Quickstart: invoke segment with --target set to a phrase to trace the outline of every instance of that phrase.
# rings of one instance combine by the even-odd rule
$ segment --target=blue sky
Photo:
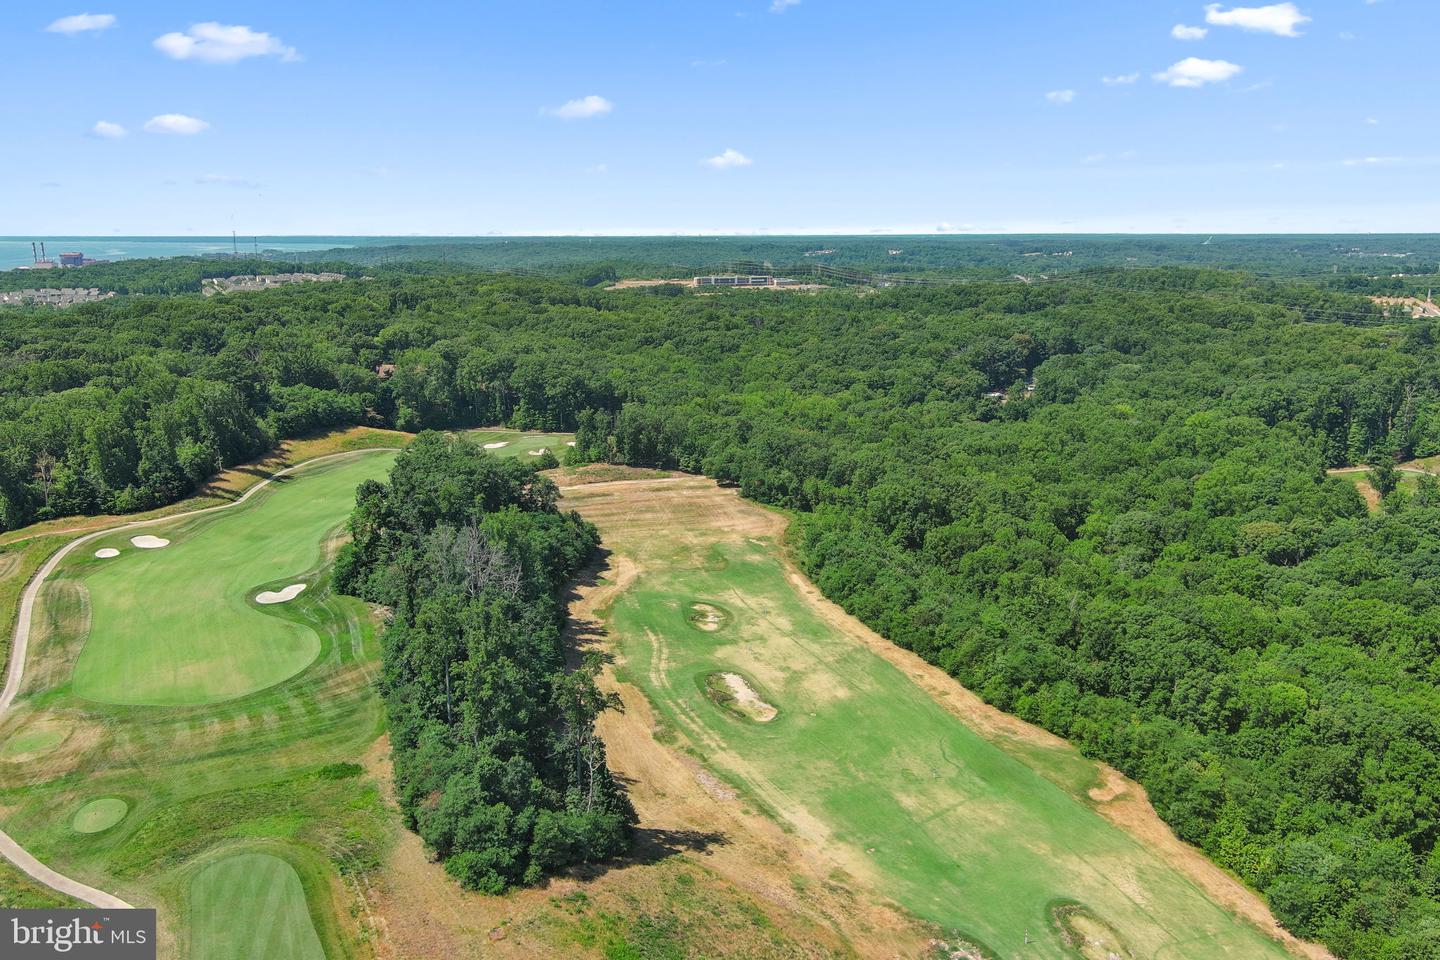
[[[0,15],[3,145],[0,149],[0,234],[471,234],[732,232],[1433,231],[1440,228],[1440,147],[1434,77],[1440,9],[1435,0],[1332,0],[1244,6],[1121,0],[697,0],[581,2],[179,2],[85,2],[12,4]]]

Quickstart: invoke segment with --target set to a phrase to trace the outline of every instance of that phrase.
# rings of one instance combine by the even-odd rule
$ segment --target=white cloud
[[[101,119],[93,125],[91,132],[93,136],[109,139],[118,139],[127,136],[128,132],[122,125]]]
[[[742,153],[732,148],[727,148],[719,155],[705,159],[702,163],[714,169],[727,169],[752,165],[753,161]]]
[[[111,14],[97,14],[84,13],[59,18],[46,27],[46,31],[71,35],[85,32],[102,31],[115,25],[116,17]]]
[[[614,107],[612,102],[603,97],[595,95],[590,95],[580,98],[571,100],[555,108],[542,108],[541,112],[562,119],[568,120],[592,118],[610,113]]]
[[[1374,117],[1367,117],[1364,121],[1366,125],[1379,125],[1380,121]]]
[[[778,14],[783,13],[789,8],[800,4],[802,0],[772,0],[769,10],[771,13]]]
[[[1176,24],[1171,31],[1171,36],[1177,40],[1188,41],[1198,41],[1204,39],[1208,34],[1209,30],[1204,27]]]
[[[210,124],[203,120],[182,114],[164,114],[155,116],[144,124],[144,130],[149,133],[183,135],[194,135],[200,133],[209,128]]]
[[[1050,91],[1045,94],[1045,99],[1052,104],[1061,105],[1072,103],[1076,97],[1076,91],[1069,89],[1058,90]]]
[[[175,60],[196,60],[208,63],[233,63],[251,57],[274,56],[286,61],[293,61],[301,59],[295,48],[285,45],[279,38],[243,25],[223,25],[214,21],[194,24],[185,33],[175,32],[162,35],[153,41],[154,47]]]
[[[1429,157],[1376,156],[1361,157],[1343,160],[1342,165],[1348,167],[1392,167],[1431,166],[1437,162],[1437,158]]]
[[[1109,86],[1133,84],[1138,81],[1140,77],[1139,71],[1133,73],[1109,76],[1105,76],[1100,79],[1102,83]]]
[[[1216,83],[1229,80],[1243,71],[1244,67],[1222,60],[1209,60],[1193,57],[1189,57],[1177,62],[1166,70],[1153,75],[1154,79],[1175,87],[1197,88],[1209,83]]]
[[[1213,3],[1206,6],[1206,23],[1218,26],[1230,26],[1253,32],[1264,32],[1287,37],[1301,36],[1295,28],[1313,19],[1304,15],[1293,1],[1257,7],[1239,7],[1223,10],[1220,4]]]
[[[258,189],[260,185],[253,181],[222,174],[209,173],[195,179],[196,185],[207,185],[226,186],[247,189]]]

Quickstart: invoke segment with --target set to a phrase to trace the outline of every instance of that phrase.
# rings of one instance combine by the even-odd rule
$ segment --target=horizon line
[[[697,231],[615,233],[421,233],[385,234],[321,232],[315,233],[235,233],[234,237],[277,239],[315,239],[340,238],[403,240],[612,239],[779,239],[825,237],[858,239],[867,238],[965,239],[1043,237],[1187,237],[1194,236],[1231,237],[1294,237],[1381,236],[1425,237],[1440,236],[1440,230],[1418,231],[1393,230],[1277,231],[1166,230],[1144,231],[1043,230],[1025,231],[876,231],[842,231],[753,232]],[[47,240],[82,239],[113,240],[140,239],[225,240],[224,234],[174,233],[52,233],[37,231],[32,233],[0,235],[0,241],[28,242],[42,237]]]

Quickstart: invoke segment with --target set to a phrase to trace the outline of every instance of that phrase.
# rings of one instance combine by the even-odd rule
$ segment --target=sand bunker
[[[287,602],[299,595],[307,586],[303,583],[296,583],[285,587],[278,591],[264,591],[257,594],[255,598],[257,603],[266,605]]]
[[[117,548],[102,548],[95,551],[94,556],[98,558],[112,558],[118,556],[120,552]]]
[[[690,605],[691,613],[688,619],[691,624],[698,629],[707,632],[715,632],[721,629],[729,620],[727,612],[716,606],[708,603],[697,602]]]
[[[539,456],[545,454],[547,451],[547,449],[542,447],[541,449],[527,451],[528,455],[533,456]]]
[[[502,448],[508,445],[509,441],[498,441],[484,444],[483,448],[489,450]]]
[[[139,535],[141,536],[132,537],[130,541],[135,547],[143,549],[156,549],[165,547],[170,544],[170,540],[148,535]]]
[[[767,722],[773,720],[778,714],[778,710],[760,698],[744,677],[736,673],[726,672],[711,676],[712,681],[718,679],[724,684],[724,690],[720,693],[728,693],[729,703],[721,704],[757,722]]]

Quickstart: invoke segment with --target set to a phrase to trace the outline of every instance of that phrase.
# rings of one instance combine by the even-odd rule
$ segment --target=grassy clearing
[[[1074,958],[1050,912],[1056,902],[1080,903],[1094,923],[1113,930],[1137,956],[1181,959],[1286,957],[1284,948],[1207,898],[1184,876],[1096,812],[1083,793],[1098,773],[1070,749],[1014,749],[980,735],[944,708],[901,671],[830,619],[787,578],[774,527],[745,519],[754,508],[700,480],[652,487],[656,494],[643,507],[619,487],[581,487],[568,490],[566,503],[597,523],[608,547],[636,563],[640,575],[611,605],[608,619],[626,678],[640,686],[683,747],[726,778],[746,801],[825,851],[868,886],[942,928],[1006,957]],[[754,679],[780,713],[768,724],[744,721],[711,699],[702,678],[723,670]],[[690,619],[697,596],[724,606],[733,617],[721,632],[697,631]]]
[[[389,453],[327,462],[306,471],[304,477],[275,481],[262,509],[225,512],[151,528],[147,532],[172,541],[162,549],[142,550],[131,547],[129,530],[99,539],[93,546],[119,548],[119,557],[97,560],[90,549],[67,569],[88,590],[90,630],[74,672],[74,692],[82,698],[114,704],[185,705],[215,702],[249,694],[285,680],[304,669],[320,651],[320,638],[304,616],[313,601],[304,595],[281,605],[258,606],[256,593],[314,580],[320,573],[322,540],[353,504],[355,487],[394,460]]]
[[[1351,483],[1364,500],[1370,513],[1377,513],[1382,509],[1381,496],[1371,483],[1369,470],[1361,469],[1330,470],[1331,475],[1337,476]],[[1418,490],[1420,474],[1407,469],[1400,474],[1397,485],[1397,491],[1407,496],[1413,496]],[[1423,461],[1412,461],[1417,464]]]
[[[558,459],[563,460],[569,442],[574,440],[574,434],[514,431],[502,428],[482,428],[463,432],[466,437],[483,446],[492,445],[487,448],[491,454],[502,457],[529,459],[546,450]]]
[[[309,913],[304,890],[297,870],[282,858],[266,853],[247,853],[227,856],[208,865],[196,875],[191,885],[189,922],[192,960],[252,960],[263,956],[289,960],[327,960]],[[236,909],[237,905],[245,905],[250,909]]]
[[[138,551],[120,537],[121,557],[101,562],[86,549],[66,558],[40,593],[25,686],[13,710],[0,723],[0,741],[61,727],[66,739],[18,764],[0,757],[0,803],[6,829],[39,859],[70,875],[160,911],[162,956],[187,956],[186,922],[196,874],[220,855],[262,853],[281,856],[296,872],[325,957],[338,960],[368,955],[361,929],[347,911],[355,899],[350,879],[377,865],[396,828],[373,781],[357,777],[357,762],[382,730],[383,714],[372,687],[378,652],[376,621],[366,604],[334,594],[321,552],[327,534],[345,519],[359,479],[383,476],[393,455],[379,452],[300,471],[232,511],[153,529],[174,542],[162,551]],[[156,618],[156,636],[115,635],[138,658],[152,655],[143,645],[170,646],[172,656],[192,657],[211,678],[186,690],[214,691],[218,676],[237,662],[252,686],[265,677],[227,646],[255,642],[275,630],[307,632],[315,651],[299,672],[224,702],[157,707],[93,701],[78,694],[73,668],[108,603],[134,586],[109,578],[133,561],[130,573],[151,584],[166,569],[184,580],[180,589],[156,590],[134,615]],[[253,573],[231,580],[231,568],[278,555],[284,562],[269,577],[305,573],[308,589],[295,601],[262,609],[248,606],[249,591],[268,585]],[[123,800],[130,812],[109,829],[86,834],[71,828],[75,813],[102,797]],[[240,924],[259,925],[263,903],[231,900],[226,908]],[[211,536],[235,542],[242,555],[200,553]],[[165,670],[136,681],[158,691],[174,678]],[[244,629],[225,622],[243,616]]]

